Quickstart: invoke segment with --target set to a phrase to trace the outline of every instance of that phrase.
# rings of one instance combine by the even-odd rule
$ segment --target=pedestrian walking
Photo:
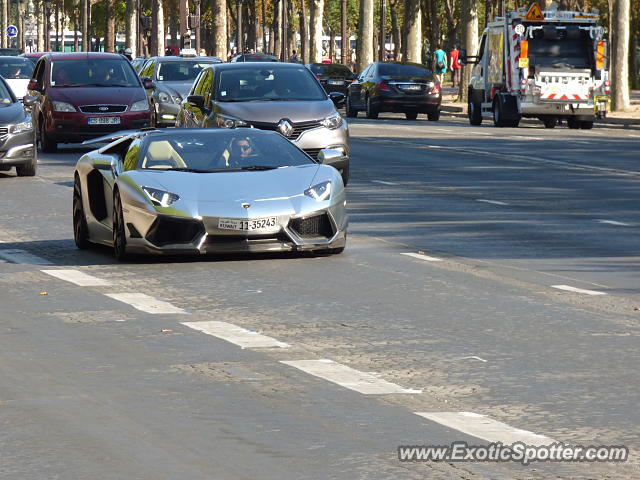
[[[450,61],[450,67],[452,74],[452,86],[456,87],[460,85],[461,77],[461,72],[462,66],[459,62],[460,52],[457,45],[455,43],[449,55]]]
[[[300,59],[298,55],[297,54],[296,50],[293,50],[289,60],[292,63],[300,63]]]
[[[438,44],[436,49],[433,54],[434,66],[434,71],[436,78],[441,85],[443,84],[444,76],[446,72],[447,68],[447,57],[446,53],[442,50],[441,46]]]

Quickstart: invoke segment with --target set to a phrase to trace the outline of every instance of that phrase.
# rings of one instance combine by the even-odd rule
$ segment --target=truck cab
[[[477,62],[473,68],[468,94],[469,102],[468,108],[469,120],[472,125],[479,125],[484,118],[492,118],[495,125],[501,127],[517,127],[522,117],[539,118],[547,128],[553,128],[561,120],[565,120],[570,128],[592,129],[595,116],[596,99],[609,93],[608,73],[605,68],[606,46],[602,38],[603,28],[597,25],[598,14],[552,10],[542,11],[536,3],[527,11],[522,9],[497,18],[486,27],[481,39]]]

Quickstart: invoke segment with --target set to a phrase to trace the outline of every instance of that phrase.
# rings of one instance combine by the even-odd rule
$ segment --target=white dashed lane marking
[[[49,261],[23,250],[17,249],[2,249],[0,252],[0,257],[10,262],[18,264],[35,265],[53,265],[53,263]]]
[[[374,394],[418,394],[423,390],[406,389],[397,385],[379,378],[371,373],[363,372],[356,370],[328,359],[320,359],[318,360],[281,361],[281,363],[291,366],[311,375],[318,377],[354,391],[367,395]]]
[[[566,285],[552,285],[552,288],[554,288],[575,293],[579,293],[589,295],[595,296],[596,295],[607,295],[605,294],[607,293],[598,291],[583,289]]]
[[[98,278],[77,270],[61,270],[40,270],[44,273],[52,276],[72,283],[79,286],[110,286],[114,284],[109,281]]]
[[[555,442],[552,438],[525,430],[515,428],[509,425],[492,419],[484,415],[471,412],[414,412],[418,415],[432,421],[474,437],[482,439],[491,442],[501,442],[505,445],[510,445],[517,442],[536,446],[549,445]]]
[[[496,205],[506,206],[509,205],[508,203],[499,201],[484,199],[478,199],[475,201],[479,202],[491,204]]]
[[[398,185],[397,183],[384,181],[378,180],[371,180],[372,183],[375,183],[385,185],[393,186]]]
[[[610,220],[606,220],[602,219],[600,220],[598,220],[597,219],[598,223],[604,224],[608,224],[616,226],[631,226],[630,224],[622,222]]]
[[[130,305],[135,308],[141,311],[152,314],[188,314],[189,312],[174,306],[170,302],[163,301],[142,293],[116,293],[114,294],[105,294],[106,296]]]
[[[423,254],[415,253],[401,253],[401,256],[402,255],[426,261],[436,262],[441,261],[441,259],[436,257],[428,256]]]
[[[193,329],[224,340],[244,348],[274,348],[272,347],[286,348],[290,346],[273,338],[229,323],[217,321],[204,321],[202,322],[183,322],[181,324]]]

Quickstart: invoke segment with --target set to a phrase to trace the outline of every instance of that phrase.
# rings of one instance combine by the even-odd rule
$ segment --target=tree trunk
[[[399,24],[398,20],[397,7],[397,0],[389,4],[392,26],[392,39],[394,47],[393,54],[394,59],[397,61],[400,55],[402,42],[401,37],[401,33]]]
[[[322,35],[324,4],[324,0],[311,0],[310,25],[310,63],[322,63]]]
[[[163,0],[154,0],[152,3],[152,50],[151,55],[156,55],[160,56],[164,55],[165,49],[165,36]]]
[[[373,62],[373,35],[374,11],[373,0],[360,0],[359,6],[360,10],[358,30],[357,47],[357,71],[361,71],[368,65]]]
[[[422,59],[422,46],[421,23],[421,15],[420,0],[405,0],[405,13],[406,35],[406,51],[407,55],[405,60],[410,62],[421,63]]]
[[[630,106],[629,91],[629,63],[628,59],[629,55],[630,21],[630,0],[618,0],[615,2],[614,17],[614,28],[616,33],[612,50],[612,55],[613,59],[610,70],[611,76],[612,100],[612,110],[621,111],[627,110]]]
[[[341,0],[341,63],[346,66],[351,67],[350,43],[349,34],[347,27],[347,18],[348,14],[347,5],[347,0]]]
[[[477,54],[478,46],[478,25],[477,4],[476,0],[462,0],[461,9],[463,15],[461,23],[463,25],[462,36],[462,43],[463,47],[466,51],[468,56],[473,56]],[[472,66],[468,65],[463,68],[459,90],[458,100],[466,103],[468,96],[468,87],[471,75]]]
[[[274,12],[273,15],[273,22],[271,31],[273,38],[273,50],[271,53],[280,59],[282,48],[281,44],[282,42],[281,35],[282,31],[281,27],[282,23],[282,4],[281,0],[274,0],[273,3]]]
[[[227,59],[227,5],[225,0],[212,0],[211,4],[213,24],[213,50],[212,55],[218,57],[224,61],[228,60]]]
[[[307,18],[306,0],[300,0],[300,24],[301,46],[301,55],[303,63],[309,63],[309,26]]]
[[[132,52],[132,56],[134,59],[136,55],[137,39],[137,18],[138,16],[136,8],[136,0],[127,0],[126,9],[126,15],[125,19],[126,29],[126,37],[125,41],[126,47],[131,48]]]
[[[296,32],[293,21],[296,15],[296,7],[293,0],[288,0],[288,11],[287,18],[290,19],[287,23],[287,48],[288,56],[286,60],[287,62],[294,51],[292,50],[297,50],[296,39]]]
[[[7,48],[8,38],[5,34],[7,30],[8,26],[8,10],[9,0],[1,0],[1,12],[0,12],[2,19],[2,33],[0,36],[0,48]]]
[[[638,88],[638,57],[636,48],[639,40],[638,33],[640,30],[640,14],[637,9],[634,9],[633,17],[631,24],[631,35],[629,56],[630,68],[630,86],[632,90]]]
[[[106,25],[105,48],[105,52],[115,52],[115,38],[116,30],[115,7],[115,0],[107,0],[106,5]]]
[[[266,0],[261,0],[261,4],[262,26],[262,51],[264,52],[268,51],[267,34],[268,26],[267,28],[266,13]]]

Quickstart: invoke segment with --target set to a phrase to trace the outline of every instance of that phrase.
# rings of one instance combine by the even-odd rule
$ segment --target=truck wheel
[[[468,115],[469,121],[471,125],[482,125],[481,104],[477,102],[468,101]]]
[[[367,97],[366,104],[366,117],[369,119],[377,119],[378,117],[379,112],[378,107],[374,106],[371,101],[371,97]]]
[[[506,125],[503,119],[503,114],[501,104],[499,100],[495,100],[493,104],[493,116],[494,126],[499,127],[505,127]]]
[[[544,124],[545,128],[549,128],[550,129],[554,128],[557,124],[557,118],[555,117],[542,117],[541,119]]]
[[[593,128],[593,121],[583,121],[581,122],[580,123],[580,128],[583,129],[588,130]]]
[[[568,117],[567,120],[567,124],[570,129],[579,129],[581,126],[581,122],[572,117]]]

